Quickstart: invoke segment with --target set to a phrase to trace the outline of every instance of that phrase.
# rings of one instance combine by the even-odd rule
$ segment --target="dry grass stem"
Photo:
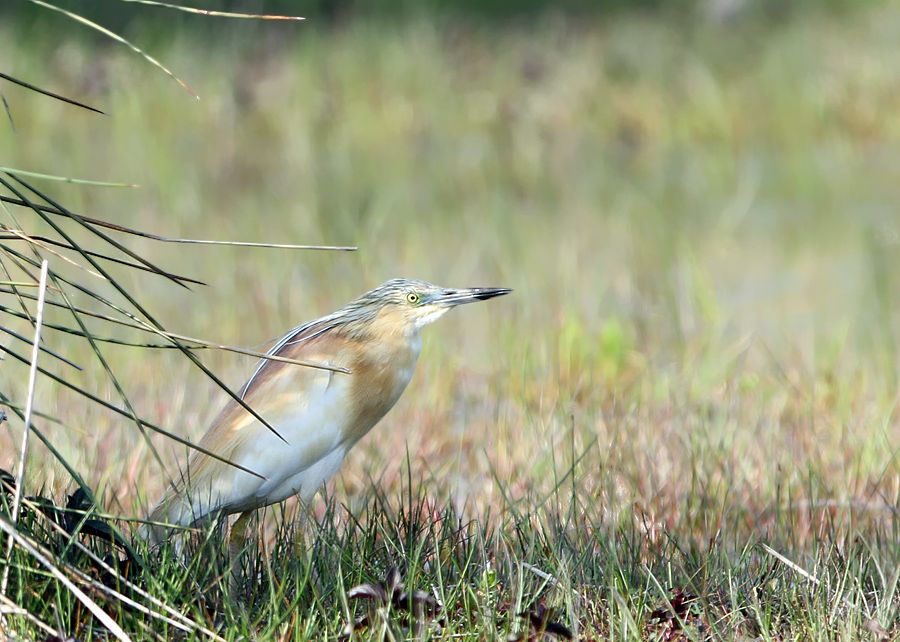
[[[11,521],[14,528],[17,522],[22,499],[27,460],[37,374],[37,367],[41,337],[42,323],[44,311],[44,298],[46,293],[48,273],[48,263],[45,259],[41,265],[35,326],[28,380],[28,384],[24,416],[23,434],[16,476],[16,485],[11,514]],[[0,584],[0,594],[6,595],[9,573],[9,565],[5,565],[2,580]],[[13,540],[9,539],[7,545],[7,559],[9,559],[13,544]]]

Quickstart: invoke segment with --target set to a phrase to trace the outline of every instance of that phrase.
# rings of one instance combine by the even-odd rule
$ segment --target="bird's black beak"
[[[439,292],[433,298],[431,302],[444,305],[452,306],[490,299],[499,296],[505,295],[513,291],[508,288],[469,288],[467,289],[446,289]]]

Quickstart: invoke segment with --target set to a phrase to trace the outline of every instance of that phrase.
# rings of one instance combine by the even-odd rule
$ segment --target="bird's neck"
[[[414,364],[420,354],[422,346],[422,339],[418,330],[407,332],[369,332],[364,335],[356,337],[356,344],[361,348],[361,352],[368,358],[373,358],[377,361],[389,360],[410,361]]]
[[[421,346],[420,327],[413,323],[394,307],[390,306],[382,308],[370,316],[349,321],[342,325],[339,331],[352,340],[363,343],[376,345],[381,344],[398,346],[405,343],[409,349],[414,349],[417,355]]]
[[[344,441],[351,445],[360,439],[390,410],[411,380],[421,347],[421,342],[418,332],[410,333],[384,332],[370,335],[356,342],[357,350],[349,367],[350,371],[352,418],[343,436]]]

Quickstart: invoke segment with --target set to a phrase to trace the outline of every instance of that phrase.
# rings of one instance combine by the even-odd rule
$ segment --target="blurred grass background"
[[[357,254],[188,247],[126,241],[166,268],[210,283],[190,291],[114,268],[173,332],[253,347],[393,276],[410,276],[452,286],[497,285],[515,288],[514,297],[459,311],[428,332],[418,374],[397,407],[343,466],[335,493],[353,507],[365,504],[371,478],[388,494],[399,487],[407,451],[413,476],[472,515],[539,501],[566,471],[582,509],[604,523],[658,524],[704,541],[716,533],[767,535],[807,548],[824,520],[846,524],[841,536],[898,521],[900,425],[896,416],[900,219],[900,8],[889,3],[741,15],[706,14],[705,4],[650,7],[640,11],[546,12],[524,20],[410,10],[369,19],[365,11],[293,25],[239,25],[187,17],[140,20],[110,13],[132,40],[169,66],[202,97],[198,102],[124,48],[22,10],[0,23],[0,57],[9,73],[104,108],[103,118],[3,85],[14,123],[0,126],[0,157],[7,166],[78,177],[140,183],[139,191],[51,185],[68,208],[170,236],[301,243],[358,244]],[[44,428],[115,512],[132,516],[161,491],[164,478],[132,425],[40,382],[37,408],[65,422]],[[142,415],[185,436],[198,437],[224,399],[177,355],[110,347],[104,351]],[[87,367],[84,384],[115,401],[113,389],[87,349],[48,333],[47,344]],[[215,352],[203,358],[234,387],[242,384],[254,360]],[[37,447],[32,485],[67,486],[63,470]],[[0,367],[0,388],[24,400],[25,371],[6,359]],[[15,426],[0,433],[0,467],[11,469],[19,440]],[[169,466],[184,458],[184,450],[154,437]],[[788,533],[776,514],[797,510]]]

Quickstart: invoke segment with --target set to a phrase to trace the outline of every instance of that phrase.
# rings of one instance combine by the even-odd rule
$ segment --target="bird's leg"
[[[309,586],[317,596],[325,593],[324,585],[315,566],[311,550],[317,538],[313,533],[310,541],[307,537],[307,529],[314,528],[314,522],[315,518],[308,502],[301,498],[298,505],[299,507],[293,540],[293,550],[296,560],[305,560],[309,565]]]
[[[307,553],[307,540],[305,532],[306,525],[304,518],[305,516],[302,512],[294,533],[293,542],[294,555],[298,558],[306,557]]]
[[[245,545],[247,538],[247,532],[248,522],[255,512],[254,510],[249,510],[241,513],[233,525],[228,540],[228,548],[230,557],[234,557],[242,551]]]
[[[230,569],[230,584],[231,592],[234,594],[239,585],[241,565],[240,557],[246,545],[248,524],[255,511],[249,510],[241,513],[233,525],[228,540],[228,553]]]

